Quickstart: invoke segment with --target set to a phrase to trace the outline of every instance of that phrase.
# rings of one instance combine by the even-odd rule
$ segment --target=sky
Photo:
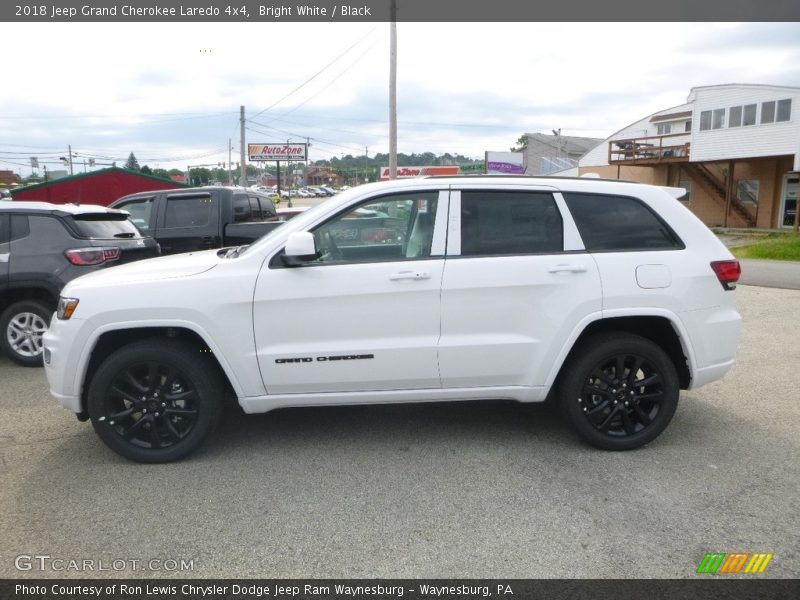
[[[62,168],[58,159],[72,146],[75,173],[84,172],[84,162],[93,157],[100,166],[116,161],[121,167],[130,152],[152,168],[184,168],[228,161],[229,138],[234,162],[239,160],[239,106],[246,106],[246,143],[310,141],[310,160],[388,152],[389,23],[292,23],[22,23],[3,27],[3,73],[0,82],[0,168],[30,174],[29,157],[35,156],[51,170]],[[560,127],[562,134],[602,138],[654,112],[685,103],[691,87],[729,83],[749,83],[800,86],[800,28],[797,23],[435,23],[398,23],[398,152],[450,152],[481,159],[486,150],[508,150],[523,133],[548,133]]]

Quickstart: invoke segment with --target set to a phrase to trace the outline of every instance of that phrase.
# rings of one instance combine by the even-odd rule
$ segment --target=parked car
[[[275,206],[269,195],[254,190],[237,187],[202,187],[188,189],[152,191],[133,194],[117,199],[111,206],[128,212],[133,222],[144,232],[152,236],[159,242],[163,255],[248,244],[282,224],[277,218]]]
[[[44,338],[46,369],[52,395],[82,420],[90,419],[97,434],[113,451],[138,462],[164,462],[184,457],[201,444],[217,422],[227,390],[248,414],[290,406],[494,399],[540,402],[551,396],[580,437],[601,449],[628,450],[653,441],[668,425],[677,407],[680,390],[697,388],[722,377],[733,365],[741,324],[733,296],[740,265],[712,232],[675,198],[685,190],[594,179],[493,177],[396,180],[362,185],[302,213],[247,248],[162,258],[90,275],[69,283],[62,293],[57,316]]]
[[[77,277],[101,268],[156,256],[160,253],[156,241],[140,233],[123,212],[92,205],[58,205],[40,202],[7,202],[0,205],[0,349],[10,358],[23,366],[40,366],[42,361],[41,337],[48,325],[57,305],[60,291],[66,283]]]

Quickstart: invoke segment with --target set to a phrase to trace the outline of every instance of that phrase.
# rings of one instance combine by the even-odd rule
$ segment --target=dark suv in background
[[[144,236],[129,220],[125,212],[92,205],[58,205],[41,202],[2,202],[0,206],[0,349],[14,361],[25,366],[38,366],[42,364],[42,337],[56,308],[61,289],[72,279],[100,268],[159,255],[159,246],[153,238]]]

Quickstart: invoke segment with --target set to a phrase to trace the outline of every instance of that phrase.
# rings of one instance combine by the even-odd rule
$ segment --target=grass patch
[[[766,259],[779,260],[800,261],[800,236],[793,234],[771,233],[759,237],[751,244],[731,248],[731,252],[738,258]]]

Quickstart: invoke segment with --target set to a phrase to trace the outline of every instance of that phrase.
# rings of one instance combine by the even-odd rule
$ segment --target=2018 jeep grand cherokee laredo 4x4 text
[[[89,418],[103,441],[123,456],[146,463],[174,460],[194,450],[215,426],[226,391],[235,395],[245,412],[256,413],[287,406],[490,399],[542,402],[552,391],[579,436],[602,449],[631,449],[651,441],[666,427],[676,408],[680,391],[718,380],[732,367],[741,327],[733,296],[740,266],[714,235],[664,188],[592,179],[480,177],[409,180],[360,186],[298,216],[251,246],[155,259],[79,278],[64,289],[57,317],[45,337],[45,363],[52,394],[82,419]]]

